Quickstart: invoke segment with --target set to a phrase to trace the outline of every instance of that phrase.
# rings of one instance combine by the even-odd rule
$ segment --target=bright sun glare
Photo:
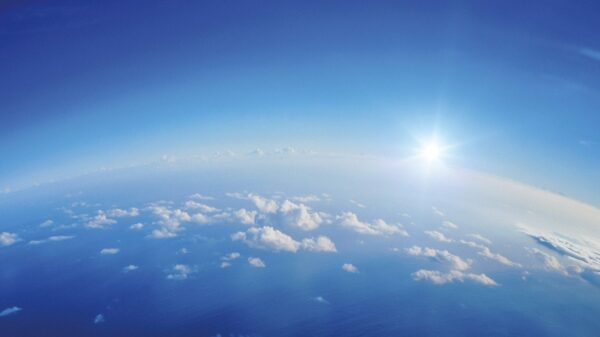
[[[420,152],[422,157],[431,162],[439,159],[442,153],[442,150],[438,143],[434,141],[431,141],[423,146]]]

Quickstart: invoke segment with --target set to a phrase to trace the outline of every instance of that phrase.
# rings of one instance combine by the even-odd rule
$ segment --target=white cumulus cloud
[[[264,261],[257,257],[249,257],[248,259],[248,263],[252,266],[258,268],[264,268],[266,267],[266,263],[265,265]]]
[[[342,269],[347,272],[352,273],[358,273],[359,271],[357,267],[350,263],[345,263],[342,265]]]
[[[310,251],[319,252],[337,252],[336,246],[332,240],[325,236],[319,236],[316,238],[307,238],[302,240],[302,245],[303,249]]]
[[[231,238],[235,241],[242,241],[252,247],[268,249],[279,251],[297,252],[301,245],[301,244],[290,236],[270,226],[266,226],[262,227],[253,227],[244,232],[239,232],[232,234]]]

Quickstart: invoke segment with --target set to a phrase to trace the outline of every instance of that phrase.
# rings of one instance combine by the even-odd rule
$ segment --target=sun
[[[442,154],[442,147],[435,141],[431,141],[423,145],[420,151],[420,156],[429,162],[435,161],[439,160]]]

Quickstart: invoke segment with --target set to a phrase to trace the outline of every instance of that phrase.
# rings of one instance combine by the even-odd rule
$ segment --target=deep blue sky
[[[402,157],[417,144],[411,136],[427,137],[436,128],[447,142],[464,144],[454,151],[455,164],[513,178],[600,204],[600,21],[597,16],[600,6],[593,1],[453,1],[445,2],[351,1],[220,1],[69,1],[16,1],[0,4],[0,188],[20,186],[79,173],[95,168],[140,162],[167,154],[208,153],[218,150],[248,151],[256,147],[293,147]]]

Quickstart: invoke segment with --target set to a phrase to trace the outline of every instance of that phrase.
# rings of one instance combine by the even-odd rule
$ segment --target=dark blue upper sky
[[[170,154],[200,153],[228,149],[244,152],[253,148],[291,146],[319,150],[399,156],[416,145],[412,136],[426,137],[436,129],[447,142],[463,144],[454,154],[456,164],[511,177],[600,204],[600,21],[597,17],[600,6],[593,1],[450,1],[446,2],[352,1],[216,1],[8,1],[0,7],[0,188],[19,186],[80,173],[99,167],[130,164]]]

